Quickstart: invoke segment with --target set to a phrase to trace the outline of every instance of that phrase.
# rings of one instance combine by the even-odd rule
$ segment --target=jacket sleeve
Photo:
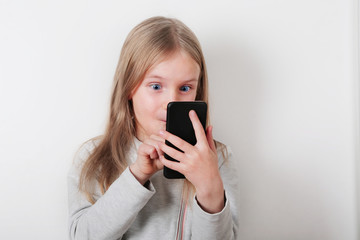
[[[155,190],[151,182],[147,189],[140,184],[132,174],[128,167],[103,195],[99,193],[97,201],[92,205],[82,193],[78,189],[79,179],[82,163],[88,157],[92,147],[88,142],[79,152],[76,157],[73,165],[68,174],[68,189],[69,211],[69,239],[73,240],[92,239],[100,240],[103,239],[121,239],[124,234],[132,224],[137,214],[146,204],[150,198],[154,195]]]
[[[225,190],[225,205],[221,212],[212,214],[206,212],[201,208],[197,202],[196,197],[194,197],[192,231],[192,239],[197,240],[201,239],[214,240],[222,239],[223,240],[232,240],[237,239],[239,225],[238,220],[238,192],[236,171],[232,159],[232,153],[230,149],[228,149],[228,160],[224,161],[219,153],[219,167]]]

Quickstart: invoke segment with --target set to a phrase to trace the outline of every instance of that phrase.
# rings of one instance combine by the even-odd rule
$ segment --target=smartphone
[[[195,132],[190,119],[189,114],[190,110],[194,110],[196,113],[205,131],[206,123],[207,110],[207,106],[206,102],[200,101],[190,101],[186,102],[178,101],[168,103],[167,107],[167,111],[166,130],[171,133],[181,138],[191,144],[195,145],[197,141],[196,140]],[[167,178],[172,179],[185,178],[183,174],[171,169],[164,166],[163,174]],[[182,150],[176,147],[168,141],[166,139],[165,143],[169,146],[183,152]],[[174,159],[166,154],[164,154],[165,158],[172,161],[179,161]]]

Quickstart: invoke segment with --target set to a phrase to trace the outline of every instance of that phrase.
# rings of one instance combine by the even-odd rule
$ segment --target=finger
[[[163,154],[159,147],[159,145],[160,141],[158,141],[153,138],[148,138],[144,140],[143,143],[145,143],[145,144],[153,146],[157,150],[158,154],[158,155],[162,155]]]
[[[206,135],[207,140],[210,147],[214,152],[216,152],[216,148],[212,133],[213,129],[213,126],[209,126],[206,131],[207,134]]]
[[[157,140],[156,140],[153,138],[147,138],[142,142],[148,145],[150,145],[156,148],[158,148],[158,143],[162,142]]]
[[[189,113],[189,116],[193,126],[195,132],[196,140],[197,138],[197,143],[203,143],[207,140],[206,137],[204,129],[195,111],[193,110],[192,109]]]
[[[145,143],[144,142],[141,146],[140,144],[139,151],[139,155],[141,155],[147,158],[153,159],[157,159],[159,156],[155,147],[151,145],[149,145]]]
[[[164,142],[164,139],[161,137],[157,135],[152,135],[151,134],[150,139],[152,139],[159,142]]]
[[[161,170],[162,168],[163,170],[164,165],[160,160],[160,155],[159,157],[159,161],[155,161],[155,162],[157,169]]]
[[[166,140],[161,137],[157,135],[152,135],[151,134],[150,139],[152,139],[155,144],[156,142],[156,146],[155,147],[157,148],[158,152],[159,155],[163,155],[163,151],[159,148],[159,143],[164,143],[165,141]]]
[[[158,159],[159,157],[157,150],[154,148],[153,148],[150,153],[149,155],[150,159]]]
[[[185,152],[190,152],[190,151],[193,147],[193,146],[184,140],[177,136],[172,134],[169,132],[161,130],[159,133],[160,133],[160,136],[164,137],[162,138],[168,141],[178,148]]]
[[[183,172],[182,165],[178,162],[172,161],[167,159],[163,156],[160,156],[160,160],[164,166],[165,166],[173,170],[177,171],[181,173]]]
[[[163,143],[161,143],[160,146],[161,150],[166,153],[166,154],[174,159],[175,159],[181,162],[182,161],[185,159],[185,154],[167,145]]]

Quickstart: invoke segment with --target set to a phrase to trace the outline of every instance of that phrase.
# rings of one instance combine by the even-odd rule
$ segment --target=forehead
[[[185,80],[195,79],[197,80],[200,74],[200,67],[198,63],[187,53],[183,51],[178,51],[162,58],[156,63],[146,72],[145,77],[157,76],[164,78],[177,78]]]

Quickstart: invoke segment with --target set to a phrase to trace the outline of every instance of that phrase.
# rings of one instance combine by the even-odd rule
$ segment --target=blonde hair
[[[79,188],[87,197],[90,202],[95,203],[93,188],[92,184],[94,179],[98,183],[103,194],[128,166],[126,158],[134,139],[135,131],[134,113],[130,96],[133,90],[140,84],[148,70],[154,65],[158,63],[171,54],[177,51],[181,50],[185,52],[196,61],[200,68],[200,72],[196,100],[201,100],[208,103],[208,83],[206,67],[204,57],[201,49],[200,44],[195,35],[186,25],[177,19],[161,17],[152,17],[138,24],[129,34],[124,43],[114,77],[109,120],[104,135],[95,138],[90,140],[98,140],[98,144],[85,162],[81,171],[80,178]]]

